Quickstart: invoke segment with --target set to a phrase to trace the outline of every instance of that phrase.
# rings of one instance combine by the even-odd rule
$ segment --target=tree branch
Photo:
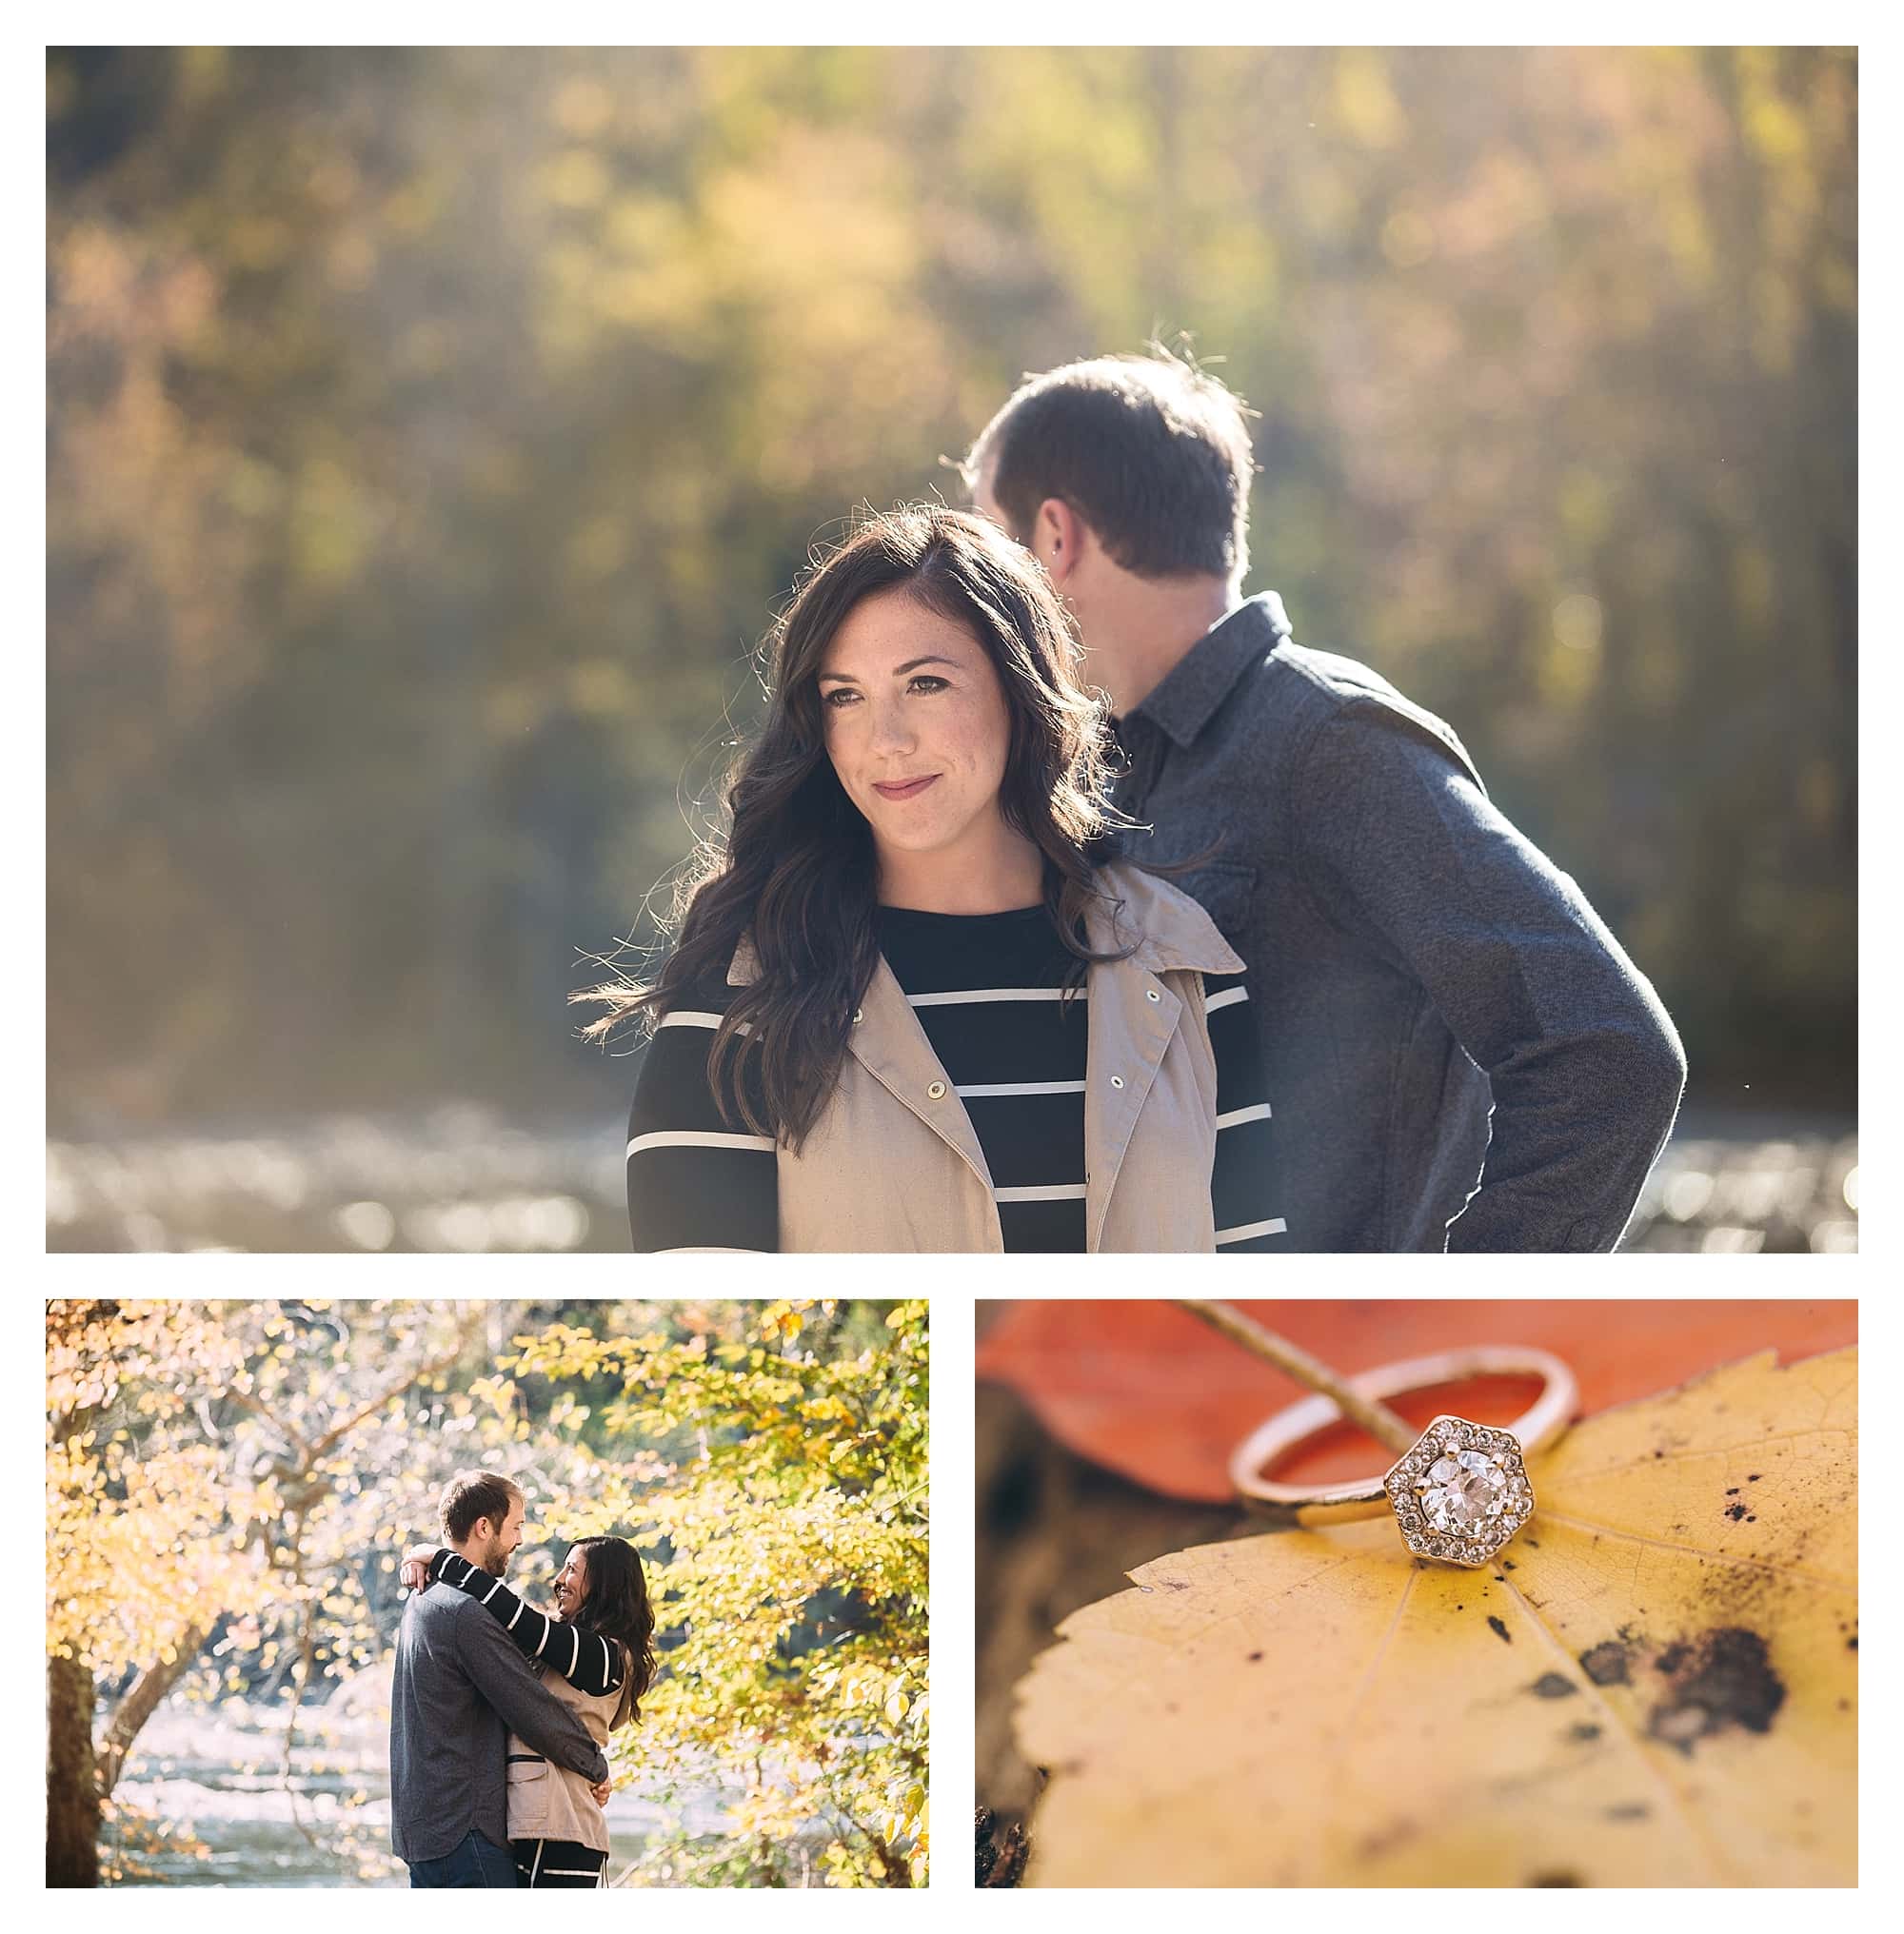
[[[119,1703],[96,1747],[97,1777],[101,1798],[110,1797],[139,1732],[170,1689],[195,1661],[208,1636],[207,1629],[194,1623],[178,1638],[172,1661],[159,1663],[140,1673]]]

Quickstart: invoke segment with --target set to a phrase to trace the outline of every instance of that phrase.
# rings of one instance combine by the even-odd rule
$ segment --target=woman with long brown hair
[[[658,1668],[652,1641],[655,1622],[639,1553],[628,1541],[609,1535],[577,1539],[552,1584],[553,1617],[525,1603],[497,1576],[445,1547],[422,1545],[406,1551],[400,1569],[401,1583],[419,1591],[441,1583],[477,1599],[536,1669],[546,1690],[571,1707],[605,1751],[610,1732],[634,1723]],[[583,1775],[557,1765],[512,1733],[506,1746],[507,1833],[520,1885],[527,1886],[600,1886],[610,1847],[601,1802]]]
[[[1080,649],[1038,562],[982,518],[919,504],[867,520],[805,580],[771,635],[768,717],[730,787],[727,838],[704,851],[684,899],[673,949],[655,980],[591,991],[607,1011],[586,1032],[603,1037],[632,1018],[652,1032],[632,1108],[626,1167],[631,1231],[637,1250],[1041,1251],[1250,1249],[1280,1231],[1267,1202],[1269,1108],[1259,1090],[1242,966],[1197,903],[1166,882],[1113,858],[1106,711],[1080,679]]]

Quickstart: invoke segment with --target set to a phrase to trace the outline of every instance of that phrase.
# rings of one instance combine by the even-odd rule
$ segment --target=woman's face
[[[1004,848],[1011,839],[999,815],[999,796],[1009,750],[1010,720],[1000,680],[985,651],[963,626],[927,608],[899,586],[869,595],[856,605],[833,637],[817,678],[828,754],[842,786],[868,822],[883,859],[897,856],[931,857],[983,866],[989,847]]]
[[[573,1548],[570,1551],[564,1566],[554,1581],[554,1593],[559,1615],[565,1622],[571,1622],[585,1596],[587,1588],[585,1557],[580,1548]]]

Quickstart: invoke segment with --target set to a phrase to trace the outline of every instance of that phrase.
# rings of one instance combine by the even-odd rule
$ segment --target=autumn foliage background
[[[539,1598],[571,1540],[598,1532],[627,1536],[645,1556],[662,1669],[634,1729],[614,1735],[610,1884],[910,1886],[926,1874],[928,1377],[923,1303],[462,1303],[273,1301],[236,1303],[50,1302],[47,1316],[48,1879],[64,1886],[158,1879],[230,1884],[392,1884],[402,1877],[387,1834],[388,1671],[401,1608],[396,1562],[408,1543],[437,1536],[436,1497],[449,1473],[482,1464],[514,1473],[528,1493],[528,1527],[512,1575]],[[250,1763],[204,1765],[149,1745],[159,1714],[205,1714],[248,1743]]]
[[[768,49],[242,50],[49,50],[49,1069],[51,1240],[67,1247],[556,1248],[620,1244],[614,1135],[633,1073],[575,1042],[565,997],[619,935],[654,937],[645,908],[760,698],[749,655],[809,550],[859,505],[956,488],[947,469],[1023,371],[1181,331],[1259,410],[1251,589],[1278,588],[1303,641],[1361,656],[1458,725],[1503,808],[1578,879],[1666,997],[1692,1059],[1687,1135],[1788,1137],[1802,1118],[1834,1144],[1810,1200],[1789,1151],[1734,1179],[1716,1156],[1651,1217],[1741,1245],[1848,1247],[1844,1147],[1854,1104],[1856,56],[1837,49]]]

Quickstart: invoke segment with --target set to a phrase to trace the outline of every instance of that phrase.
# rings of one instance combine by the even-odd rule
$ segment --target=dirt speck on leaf
[[[1512,1643],[1511,1636],[1503,1621],[1497,1615],[1489,1615],[1487,1622],[1492,1630],[1505,1643]]]
[[[1558,1673],[1550,1671],[1544,1674],[1528,1688],[1535,1696],[1545,1699],[1557,1699],[1576,1695],[1578,1689],[1574,1683]]]
[[[1579,1662],[1589,1680],[1597,1687],[1629,1684],[1629,1656],[1625,1646],[1615,1640],[1608,1640],[1581,1654]]]
[[[1415,1838],[1420,1831],[1419,1822],[1406,1816],[1400,1816],[1391,1821],[1375,1832],[1361,1839],[1358,1850],[1361,1858],[1367,1860],[1378,1858],[1392,1852]]]
[[[1655,1707],[1649,1720],[1649,1733],[1691,1756],[1696,1743],[1733,1725],[1760,1735],[1769,1731],[1786,1697],[1786,1687],[1773,1669],[1764,1639],[1756,1632],[1735,1626],[1710,1630],[1691,1642],[1670,1646],[1655,1663],[1656,1670],[1669,1681],[1664,1697]]]

